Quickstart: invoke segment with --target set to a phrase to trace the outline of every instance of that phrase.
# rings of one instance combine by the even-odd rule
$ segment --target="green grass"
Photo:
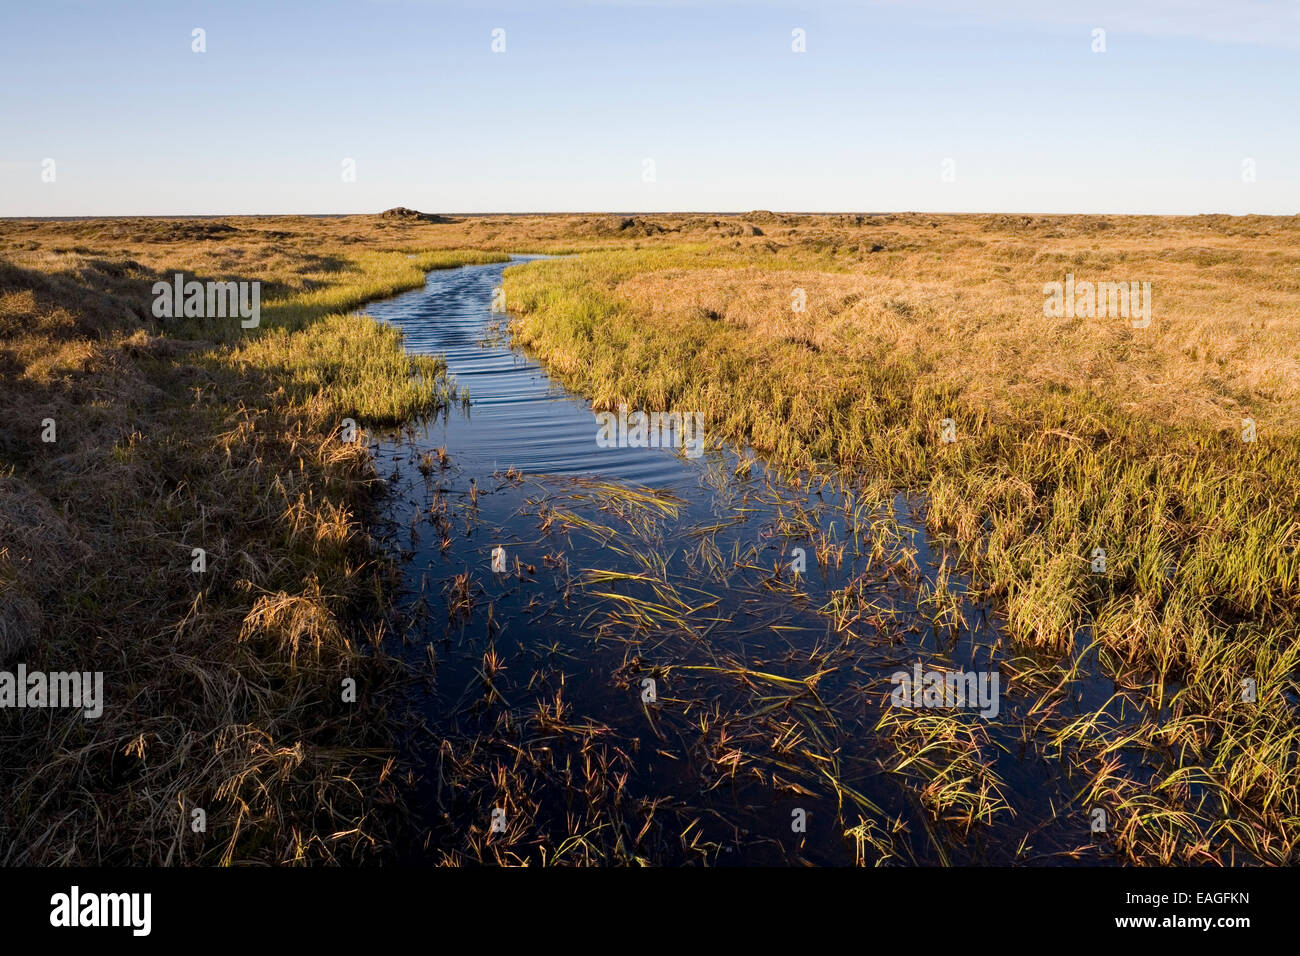
[[[1204,768],[1214,793],[1270,836],[1267,857],[1286,861],[1300,842],[1300,764],[1293,727],[1300,621],[1300,447],[1294,431],[1276,431],[1249,445],[1227,429],[1162,421],[1122,406],[1102,388],[1040,389],[1010,397],[996,416],[922,353],[891,353],[883,342],[874,360],[757,335],[751,327],[689,312],[652,317],[619,288],[635,275],[683,267],[753,266],[754,259],[685,247],[665,251],[602,253],[508,269],[505,283],[517,341],[540,357],[551,374],[604,410],[618,407],[702,411],[709,437],[752,448],[786,470],[812,468],[869,476],[926,495],[928,524],[955,537],[985,596],[996,598],[1018,643],[1064,655],[1079,630],[1089,626],[1107,674],[1144,690],[1153,706],[1172,705],[1183,721],[1145,725],[1145,746]],[[1241,707],[1239,684],[1246,677],[1258,682],[1258,704]],[[1089,559],[1097,546],[1106,550],[1106,573],[1092,574]],[[955,419],[958,442],[940,442],[940,421]],[[797,263],[776,255],[770,269],[783,270]]]
[[[0,442],[0,581],[5,589],[0,648],[33,669],[104,671],[106,699],[102,718],[88,722],[75,712],[5,711],[6,761],[0,775],[8,809],[0,816],[0,861],[11,864],[355,863],[394,858],[402,841],[405,805],[393,774],[397,731],[389,691],[400,684],[400,666],[379,651],[385,602],[389,570],[365,529],[378,482],[364,442],[340,441],[340,420],[351,416],[361,429],[433,414],[455,398],[440,359],[405,355],[399,330],[348,311],[370,299],[423,285],[425,269],[504,259],[503,253],[386,251],[284,248],[277,242],[245,254],[268,257],[257,277],[281,296],[266,299],[261,328],[161,326],[151,319],[149,290],[158,273],[212,274],[209,245],[164,243],[133,252],[35,254],[0,267],[0,351],[17,374],[0,376],[0,397],[19,425]],[[59,421],[58,443],[45,446],[27,425],[48,416]],[[342,679],[358,681],[358,703],[342,700]],[[207,552],[205,572],[190,569],[195,546]],[[206,811],[206,831],[189,829],[193,809]]]

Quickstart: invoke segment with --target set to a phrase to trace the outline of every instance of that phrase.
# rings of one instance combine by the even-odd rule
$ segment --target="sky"
[[[1300,214],[1300,0],[975,0],[805,0],[801,2],[550,0],[361,0],[320,2],[149,0],[0,0],[0,216],[371,213],[399,205],[440,213],[579,211],[872,211],[1198,214]]]

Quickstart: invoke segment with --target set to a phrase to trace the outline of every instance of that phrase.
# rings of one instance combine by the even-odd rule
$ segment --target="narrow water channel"
[[[432,272],[424,288],[366,307],[366,313],[402,328],[409,351],[442,356],[471,403],[379,441],[375,451],[388,487],[389,544],[403,559],[401,651],[416,673],[410,698],[421,724],[408,738],[429,837],[413,854],[465,862],[787,864],[1049,863],[1090,842],[1086,811],[1073,807],[1057,767],[1026,744],[1007,652],[990,609],[968,598],[951,554],[925,533],[918,503],[899,496],[881,502],[838,483],[779,479],[746,453],[714,445],[695,460],[666,448],[599,448],[592,407],[553,384],[539,364],[510,346],[503,316],[491,308],[504,269],[529,260]],[[894,675],[956,672],[998,677],[994,707],[898,707]]]

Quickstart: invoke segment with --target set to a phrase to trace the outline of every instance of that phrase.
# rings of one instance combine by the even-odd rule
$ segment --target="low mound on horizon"
[[[435,214],[425,213],[405,207],[399,206],[386,210],[380,214],[381,218],[392,220],[415,222],[450,223],[456,221],[452,218]]]

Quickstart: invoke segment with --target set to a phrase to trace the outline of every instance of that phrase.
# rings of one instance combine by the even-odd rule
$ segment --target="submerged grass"
[[[906,711],[862,724],[862,688],[847,686],[865,642],[884,655],[921,626],[956,638],[967,600],[995,599],[1016,645],[1004,666],[1027,745],[1047,756],[1070,790],[1061,818],[1106,809],[1112,828],[1067,858],[1103,850],[1129,862],[1295,862],[1300,831],[1296,664],[1300,663],[1300,285],[1300,226],[1292,219],[909,216],[797,217],[758,213],[745,217],[472,217],[434,225],[369,218],[8,222],[0,226],[0,390],[12,428],[0,435],[0,655],[36,670],[104,670],[108,701],[98,722],[51,710],[6,711],[0,858],[7,863],[318,863],[389,859],[405,838],[407,784],[394,763],[396,662],[383,654],[391,578],[365,532],[376,475],[364,444],[341,442],[343,418],[366,428],[432,414],[457,399],[438,359],[405,357],[396,332],[348,312],[369,299],[420,285],[425,269],[504,259],[500,250],[580,253],[506,272],[513,335],[598,408],[704,412],[711,437],[735,443],[742,459],[715,477],[719,496],[761,456],[801,488],[835,475],[846,480],[843,513],[829,524],[798,496],[776,502],[775,533],[800,537],[822,570],[859,560],[856,577],[814,602],[800,577],[761,563],[757,549],[718,546],[730,518],[691,529],[670,546],[661,535],[684,503],[659,493],[592,481],[549,496],[537,513],[542,535],[587,535],[623,566],[568,569],[562,548],[544,558],[565,581],[549,605],[576,605],[596,647],[622,656],[611,679],[620,693],[652,675],[662,693],[639,710],[636,735],[577,713],[556,644],[521,674],[484,583],[468,570],[445,581],[448,630],[474,628],[472,678],[451,703],[431,785],[444,828],[431,836],[445,862],[577,864],[715,861],[745,838],[707,794],[824,795],[859,863],[913,862],[1006,832],[1018,799],[990,729],[952,715]],[[151,318],[149,286],[181,269],[195,277],[263,281],[263,326]],[[1147,331],[1106,319],[1044,320],[1041,287],[1065,276],[1153,281],[1156,319]],[[957,587],[948,558],[924,581],[909,533],[884,508],[900,490],[919,496],[972,586]],[[819,611],[827,633],[722,612],[724,598],[758,609],[773,599]],[[628,785],[649,756],[693,769],[671,796],[641,796]],[[878,770],[910,795],[928,829],[919,835],[862,784]],[[882,579],[919,586],[915,619],[877,600]],[[1081,710],[1075,694],[1083,671],[1114,683],[1114,694]],[[458,534],[439,489],[427,518],[447,551]],[[421,662],[435,685],[449,652],[429,644]],[[689,587],[667,569],[676,545],[695,575]],[[442,453],[419,469],[431,485],[449,469]],[[871,768],[847,752],[870,729]],[[492,833],[484,807],[504,808],[507,831]],[[1258,442],[1239,440],[1245,417],[1258,422]],[[192,572],[193,547],[206,549],[207,570]],[[1018,858],[1033,858],[1032,833],[1022,833]],[[59,440],[39,440],[50,417]]]
[[[1292,863],[1300,828],[1300,763],[1293,734],[1300,622],[1300,323],[1296,323],[1300,229],[1294,220],[1255,219],[1238,230],[1212,220],[1116,220],[1099,244],[1086,217],[1051,217],[1000,228],[995,217],[877,217],[876,226],[823,224],[821,236],[804,237],[806,221],[789,218],[785,241],[722,249],[686,244],[594,253],[510,269],[506,285],[516,339],[543,359],[549,372],[601,408],[702,411],[711,437],[754,449],[785,470],[824,469],[885,479],[892,487],[925,494],[927,523],[955,537],[984,597],[996,598],[1017,641],[1067,660],[1077,634],[1086,632],[1109,677],[1140,689],[1151,711],[1134,746],[1160,755],[1169,774],[1200,766],[1229,815],[1251,821],[1267,860]],[[1155,282],[1155,323],[1145,332],[1120,319],[1045,320],[1042,287],[1069,271],[1100,280],[1139,278]],[[1158,791],[1136,818],[1167,829],[1126,831],[1119,847],[1136,859],[1147,845],[1158,859],[1200,860],[1206,848],[1177,838],[1173,792]],[[888,233],[881,255],[863,254],[865,238]],[[954,618],[945,594],[934,594],[936,620]],[[1257,441],[1241,440],[1245,417],[1258,423]],[[1242,704],[1246,679],[1256,682],[1257,702]],[[805,293],[806,311],[791,309],[795,289]],[[955,442],[943,441],[943,420],[953,420]]]

